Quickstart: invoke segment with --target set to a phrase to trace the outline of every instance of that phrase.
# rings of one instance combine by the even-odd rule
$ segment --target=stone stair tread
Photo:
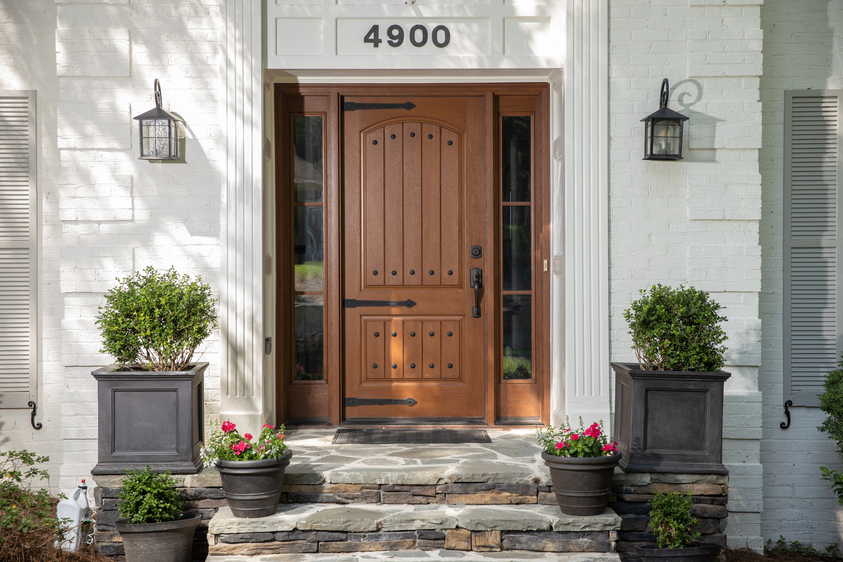
[[[502,561],[525,562],[620,562],[618,553],[568,553],[521,551],[483,552],[471,552],[447,550],[434,550],[432,551],[389,551],[334,554],[326,553],[298,554],[269,554],[248,556],[242,555],[209,555],[205,562],[381,562],[497,562]]]
[[[429,505],[371,504],[348,506],[339,506],[335,504],[279,504],[275,514],[267,517],[253,519],[235,518],[228,507],[221,507],[209,524],[209,532],[214,535],[282,532],[287,531],[330,531],[354,533],[464,528],[474,531],[618,531],[622,520],[614,511],[608,508],[600,516],[580,517],[565,515],[555,506],[526,505],[486,506],[434,504]]]

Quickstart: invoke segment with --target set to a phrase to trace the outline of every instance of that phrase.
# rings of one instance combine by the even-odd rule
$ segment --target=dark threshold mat
[[[474,443],[492,443],[486,431],[481,429],[424,429],[402,428],[368,429],[360,428],[338,428],[332,443],[337,444],[451,444]]]

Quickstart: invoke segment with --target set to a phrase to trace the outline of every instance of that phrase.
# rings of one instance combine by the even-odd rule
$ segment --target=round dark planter
[[[289,450],[279,458],[271,459],[244,461],[232,461],[220,460],[216,467],[221,475],[223,491],[233,515],[242,518],[253,518],[264,517],[274,514],[279,503],[286,468],[290,463],[293,452]]]
[[[119,519],[115,524],[116,529],[120,534],[124,546],[126,557],[126,562],[190,562],[195,531],[202,517],[198,514],[186,513],[178,520],[156,523],[134,524]]]
[[[542,451],[542,457],[551,472],[552,488],[562,512],[569,515],[584,516],[601,515],[605,509],[611,492],[614,471],[622,456],[620,452],[607,457],[558,457]]]
[[[682,548],[661,548],[645,546],[636,546],[637,553],[641,558],[643,562],[717,562],[721,551],[721,546],[717,544],[704,543],[697,546]]]

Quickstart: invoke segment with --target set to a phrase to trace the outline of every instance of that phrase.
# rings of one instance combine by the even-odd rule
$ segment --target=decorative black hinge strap
[[[406,307],[410,308],[414,307],[417,303],[409,299],[405,301],[381,301],[367,300],[345,299],[344,302],[344,308],[371,307]]]
[[[415,399],[410,397],[406,399],[374,399],[352,398],[344,398],[344,406],[351,407],[373,405],[403,405],[412,406],[418,403]]]
[[[37,407],[36,402],[32,401],[28,401],[28,407],[32,409],[31,416],[31,424],[34,429],[38,430],[42,429],[42,423],[38,422],[38,423],[35,422],[35,418],[37,411]]]
[[[344,111],[371,110],[402,109],[409,111],[415,108],[415,104],[408,101],[402,104],[392,103],[368,103],[346,102],[343,103],[343,107]]]

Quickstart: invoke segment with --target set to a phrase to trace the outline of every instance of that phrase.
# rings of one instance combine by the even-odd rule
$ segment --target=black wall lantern
[[[179,160],[179,139],[177,122],[182,120],[162,109],[162,98],[159,80],[155,78],[154,85],[155,108],[133,118],[139,121],[140,149],[140,159],[153,160]]]
[[[669,80],[665,78],[662,84],[660,98],[660,109],[642,120],[645,124],[645,149],[644,160],[682,160],[682,152],[683,122],[689,118],[668,108],[669,86]]]

